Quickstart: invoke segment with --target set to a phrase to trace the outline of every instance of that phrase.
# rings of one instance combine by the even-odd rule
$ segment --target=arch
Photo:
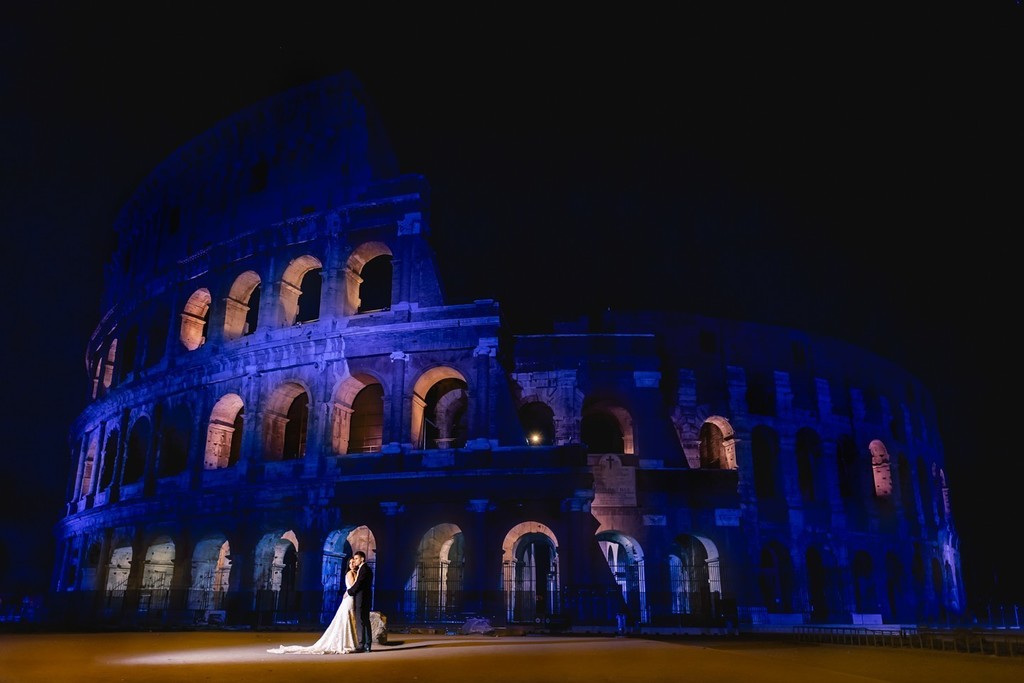
[[[308,322],[319,317],[321,270],[323,266],[319,259],[309,254],[294,258],[286,268],[280,282],[279,304],[281,308],[283,325],[288,326],[303,322]],[[316,270],[316,277],[307,282],[306,276]],[[299,301],[306,296],[305,301]]]
[[[116,460],[118,455],[120,440],[120,434],[118,429],[114,428],[107,434],[103,450],[101,471],[100,478],[100,490],[105,490],[109,488],[113,482],[116,466]]]
[[[781,499],[782,489],[782,474],[779,456],[779,439],[775,430],[763,425],[758,425],[751,431],[751,442],[753,461],[755,494],[759,500],[767,501]]]
[[[711,539],[697,535],[683,534],[676,537],[668,552],[669,576],[669,584],[671,599],[671,612],[683,619],[684,623],[707,623],[717,611],[716,603],[721,597],[720,561],[717,546]]]
[[[551,616],[560,613],[559,587],[558,542],[550,528],[540,522],[529,521],[518,524],[507,533],[503,542],[503,583],[506,609],[506,617],[509,622],[538,622],[549,621]]]
[[[224,335],[225,340],[234,340],[255,332],[258,322],[261,285],[261,279],[255,271],[249,270],[240,274],[234,281],[225,300],[225,312]]]
[[[228,467],[237,463],[240,457],[244,418],[244,406],[242,398],[238,394],[229,393],[218,399],[211,412],[208,424],[207,435],[204,453],[204,469],[219,469]]]
[[[165,354],[172,316],[170,308],[166,303],[158,302],[154,306],[148,317],[149,323],[146,333],[146,343],[143,360],[144,367],[149,368],[157,364]]]
[[[633,454],[634,450],[633,422],[630,414],[625,408],[609,399],[592,399],[588,397],[584,402],[581,414],[580,432],[582,441],[586,444],[589,453]]]
[[[117,357],[118,340],[114,338],[110,340],[102,367],[102,386],[105,391],[110,388],[113,381]]]
[[[96,470],[99,465],[99,430],[94,430],[85,436],[84,451],[81,455],[82,460],[81,477],[79,493],[82,498],[91,493],[95,478],[100,473]]]
[[[386,301],[389,308],[392,298],[392,281],[384,282],[384,270],[391,270],[392,251],[386,244],[376,241],[369,241],[361,244],[355,248],[348,258],[345,265],[345,277],[344,300],[342,304],[343,315],[349,316],[372,310],[369,305]],[[361,298],[364,281],[363,274],[365,267],[372,261],[381,257],[386,257],[388,269],[384,269],[384,264],[380,263],[380,272],[374,272],[373,268],[367,274],[367,287],[372,288],[373,292],[367,291],[368,299],[367,306],[364,307]],[[386,293],[382,290],[386,287]]]
[[[166,477],[178,475],[186,470],[188,459],[192,428],[192,420],[191,411],[185,403],[178,403],[169,409],[161,424],[161,442],[159,458],[159,477]]]
[[[298,539],[292,530],[281,532],[266,533],[257,544],[254,556],[254,584],[257,590],[276,593],[284,591],[294,591],[296,583],[297,555],[299,548]]]
[[[334,530],[327,535],[323,547],[323,551],[321,581],[323,585],[324,595],[320,618],[321,623],[329,623],[333,617],[341,600],[341,591],[342,581],[348,561],[356,551],[362,551],[366,557],[366,563],[375,572],[376,564],[376,539],[369,527],[362,525]],[[374,573],[374,584],[377,579]]]
[[[416,554],[414,569],[405,586],[404,609],[407,619],[414,621],[457,621],[462,608],[462,597],[465,556],[464,534],[456,524],[443,523],[434,526],[421,537]]]
[[[468,429],[467,414],[468,385],[462,373],[449,366],[437,366],[427,370],[420,375],[413,388],[411,416],[411,434],[414,444],[421,448],[460,447],[464,445]],[[442,404],[441,416],[438,415],[438,407],[447,393],[459,392]],[[438,421],[444,419],[444,424]]]
[[[897,472],[900,496],[900,503],[903,509],[904,517],[915,528],[919,520],[917,509],[917,503],[915,491],[915,483],[909,460],[903,453],[897,453]]]
[[[361,280],[359,288],[359,306],[357,312],[358,314],[390,310],[392,299],[392,287],[393,271],[392,258],[390,254],[380,254],[367,262],[359,273]]]
[[[331,417],[331,430],[332,452],[336,454],[347,454],[379,451],[383,441],[384,396],[383,385],[373,376],[367,373],[358,372],[342,380],[334,390]]]
[[[737,469],[735,434],[730,422],[726,418],[716,415],[707,417],[702,424],[698,433],[700,465],[702,469]]]
[[[147,457],[152,437],[152,430],[149,418],[143,415],[137,418],[132,424],[130,428],[125,460],[124,470],[121,483],[130,484],[140,481],[145,471]]]
[[[193,552],[192,565],[192,581],[188,597],[188,609],[203,610],[221,610],[224,605],[224,600],[229,588],[231,566],[230,553],[230,544],[223,534],[215,534],[203,538],[197,543]]]
[[[873,561],[870,554],[864,550],[859,550],[854,553],[852,565],[855,611],[861,613],[879,613],[874,573]]]
[[[833,553],[828,549],[810,545],[806,552],[807,588],[811,623],[830,623],[842,612],[840,568]]]
[[[179,338],[183,346],[190,351],[196,350],[206,342],[211,299],[210,291],[205,288],[198,288],[189,298],[180,316],[181,320]]]
[[[520,422],[525,436],[526,444],[533,446],[542,446],[555,445],[555,435],[554,412],[550,406],[540,400],[532,400],[521,405],[518,412]]]
[[[875,439],[870,442],[868,447],[871,458],[871,463],[874,486],[874,493],[877,498],[887,498],[891,497],[893,489],[890,465],[890,456],[885,445],[881,440]]]
[[[824,488],[818,482],[821,465],[822,446],[820,437],[816,431],[808,427],[804,427],[797,431],[795,442],[795,451],[797,471],[797,483],[801,496],[805,502],[813,502],[822,495]]]
[[[776,541],[771,541],[761,548],[760,561],[759,583],[763,604],[769,613],[792,613],[793,603],[794,575],[792,561],[785,546]]]
[[[645,568],[643,551],[636,539],[616,530],[608,530],[597,533],[596,539],[616,583],[620,587],[625,607],[624,612],[632,623],[648,623],[650,619],[647,602]]]
[[[294,460],[304,457],[309,415],[309,393],[303,385],[296,381],[287,381],[278,386],[270,396],[265,413],[264,428],[265,458],[269,461]]]
[[[127,380],[130,374],[135,371],[137,359],[136,355],[138,342],[138,324],[132,324],[122,336],[118,348],[118,361],[115,368],[116,372],[116,383],[120,384]]]
[[[836,445],[836,459],[840,496],[844,499],[852,502],[860,499],[862,495],[860,460],[855,444],[851,436],[844,434],[837,438]]]
[[[131,544],[119,545],[115,544],[111,551],[107,572],[106,592],[118,592],[118,597],[123,598],[123,594],[127,587],[128,579],[133,556],[133,550]]]
[[[148,606],[149,610],[164,609],[168,607],[175,560],[175,543],[167,536],[159,536],[149,546],[145,555],[141,587],[148,597]]]

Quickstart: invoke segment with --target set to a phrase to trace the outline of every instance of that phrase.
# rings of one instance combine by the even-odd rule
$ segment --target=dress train
[[[347,588],[351,587],[351,582],[346,575],[346,591],[343,599],[334,617],[320,638],[312,646],[284,645],[266,651],[275,654],[347,654],[357,649],[356,628],[356,617],[354,607],[354,600],[347,592]]]

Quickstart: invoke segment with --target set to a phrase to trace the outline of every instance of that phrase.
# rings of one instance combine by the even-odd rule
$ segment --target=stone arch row
[[[156,306],[147,326],[132,325],[120,335],[107,337],[90,359],[93,398],[98,398],[136,369],[155,365],[168,351],[174,338],[184,352],[195,351],[206,344],[214,333],[219,341],[230,342],[255,333],[258,328],[285,327],[312,322],[320,318],[322,297],[325,291],[339,290],[336,300],[326,303],[334,314],[348,316],[389,309],[392,302],[392,250],[383,242],[364,242],[352,251],[343,268],[340,282],[325,288],[323,260],[311,254],[302,254],[290,260],[277,279],[262,276],[255,270],[246,270],[236,276],[223,292],[212,291],[212,286],[200,286],[190,293],[178,313],[176,326],[172,321],[172,314],[166,306]],[[268,299],[264,291],[266,282],[273,283],[273,296]]]
[[[959,578],[953,568],[955,563],[945,550],[936,555],[924,546],[914,543],[909,569],[895,550],[873,551],[866,549],[843,550],[841,559],[832,547],[825,544],[810,544],[803,551],[799,568],[794,560],[800,550],[787,548],[781,541],[771,540],[762,545],[756,558],[759,600],[765,611],[762,615],[747,615],[752,623],[785,623],[785,615],[805,611],[813,623],[829,622],[848,612],[858,615],[883,615],[887,623],[935,620],[944,617],[946,611],[959,612]]]
[[[783,450],[778,433],[772,427],[757,425],[751,431],[751,448],[754,497],[762,502],[798,500],[804,503],[826,503],[832,500],[859,501],[872,500],[899,502],[909,522],[922,520],[931,527],[946,524],[949,514],[949,496],[943,469],[919,456],[914,463],[903,452],[896,455],[894,468],[886,444],[877,438],[870,441],[867,448],[870,459],[861,457],[851,436],[842,436],[835,442],[835,458],[826,458],[821,436],[813,429],[805,426],[796,432],[792,450],[793,457],[787,464],[781,456]]]
[[[180,401],[134,412],[124,429],[128,437],[122,441],[120,424],[99,428],[84,436],[75,491],[76,499],[108,489],[115,482],[123,486],[141,481],[150,467],[157,478],[173,477],[188,471],[192,449],[197,441],[193,433],[196,420],[188,403]],[[410,420],[412,439],[421,448],[464,447],[468,432],[468,384],[462,372],[451,366],[437,366],[423,372],[413,385]],[[384,433],[384,392],[380,378],[361,371],[337,382],[330,405],[330,454],[338,455],[380,452]],[[257,438],[262,440],[258,456],[269,462],[305,458],[312,389],[299,379],[287,379],[275,385],[265,402]],[[237,464],[242,458],[246,426],[245,402],[240,394],[231,392],[219,396],[209,413],[202,449],[202,470],[223,469]]]

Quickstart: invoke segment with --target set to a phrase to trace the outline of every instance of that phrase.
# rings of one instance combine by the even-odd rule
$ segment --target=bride
[[[354,584],[357,574],[357,570],[353,559],[349,559],[349,569],[345,575],[345,591],[343,599],[333,619],[321,637],[312,646],[284,645],[266,651],[275,654],[347,654],[357,650],[356,629],[356,615],[354,609],[354,598],[346,591]]]

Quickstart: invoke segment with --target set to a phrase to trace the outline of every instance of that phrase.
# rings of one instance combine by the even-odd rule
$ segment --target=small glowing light
[[[528,439],[529,443],[533,445],[541,444],[541,434],[537,432],[532,432],[534,433],[529,434]]]

